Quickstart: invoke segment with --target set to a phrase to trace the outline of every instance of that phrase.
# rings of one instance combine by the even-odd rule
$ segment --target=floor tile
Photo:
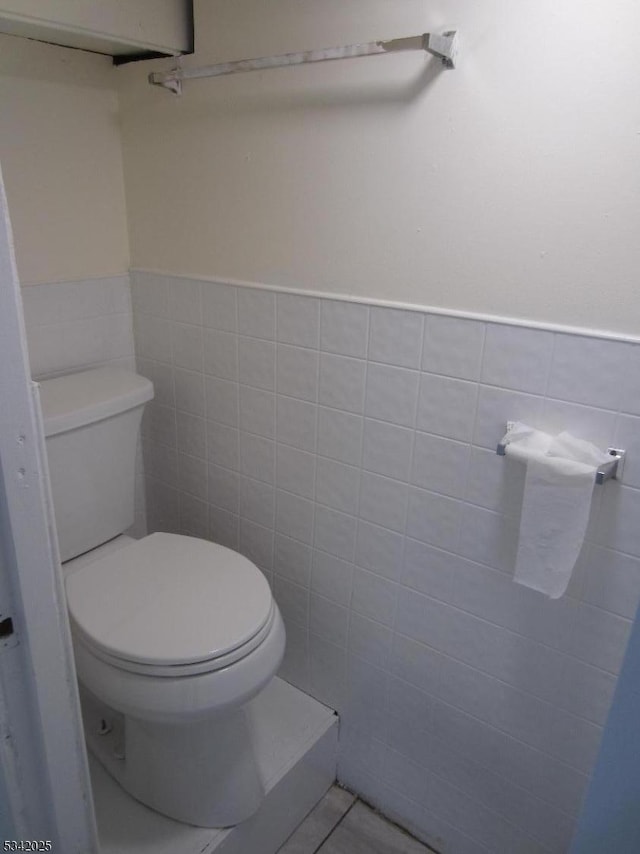
[[[353,804],[356,796],[337,786],[333,786],[306,818],[282,847],[277,854],[312,854],[316,852]]]
[[[357,802],[320,848],[317,854],[428,854],[431,850],[377,814],[361,802]]]

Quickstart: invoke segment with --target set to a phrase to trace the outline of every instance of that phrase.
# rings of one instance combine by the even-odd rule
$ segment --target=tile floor
[[[433,854],[433,849],[427,847],[376,813],[350,793],[334,785],[282,847],[277,854]]]

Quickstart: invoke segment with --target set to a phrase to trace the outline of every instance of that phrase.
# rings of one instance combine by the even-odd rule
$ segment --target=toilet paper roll
[[[583,543],[588,523],[597,467],[610,458],[596,447],[565,432],[555,437],[517,422],[502,440],[507,455],[523,461],[527,466],[514,581],[558,599],[566,590]]]

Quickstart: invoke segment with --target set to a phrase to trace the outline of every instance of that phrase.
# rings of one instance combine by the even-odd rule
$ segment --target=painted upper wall
[[[21,284],[117,275],[129,270],[129,256],[117,96],[115,89],[115,71],[110,58],[0,34],[0,155],[10,209]]]
[[[187,274],[218,276],[640,334],[640,302],[636,295],[640,250],[640,156],[640,99],[637,92],[640,58],[634,35],[640,26],[640,6],[633,0],[522,0],[516,4],[500,0],[368,1],[364,15],[361,0],[201,0],[195,4],[196,54],[183,60],[185,66],[458,28],[462,42],[459,69],[450,72],[422,54],[382,56],[186,83],[182,99],[146,85],[147,72],[171,68],[170,60],[119,69],[127,198],[133,266]]]

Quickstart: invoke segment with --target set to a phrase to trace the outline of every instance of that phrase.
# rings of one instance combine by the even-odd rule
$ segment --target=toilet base
[[[180,725],[139,720],[115,711],[81,686],[80,690],[86,741],[88,748],[113,778],[130,794],[142,803],[163,814],[182,822],[202,827],[229,827],[244,821],[257,810],[264,796],[264,785],[256,762],[250,729],[244,707]]]

